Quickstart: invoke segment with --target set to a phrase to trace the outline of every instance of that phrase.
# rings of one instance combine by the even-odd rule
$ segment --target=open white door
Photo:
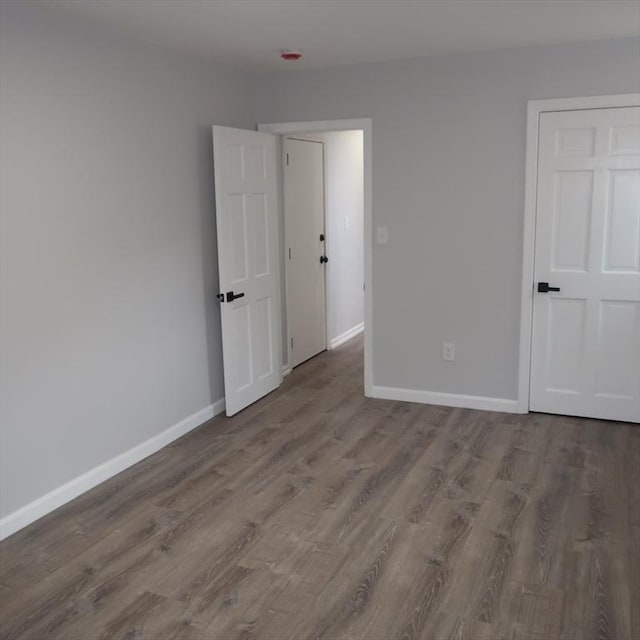
[[[614,420],[640,421],[640,108],[630,107],[544,113],[540,116],[533,319],[530,410]]]
[[[281,337],[278,231],[276,200],[276,164],[275,135],[267,133],[213,126],[213,142],[218,254],[226,411],[231,416],[279,386],[281,382]]]

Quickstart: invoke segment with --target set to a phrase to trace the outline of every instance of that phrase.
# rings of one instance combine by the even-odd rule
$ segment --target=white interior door
[[[324,234],[324,156],[323,143],[289,138],[283,140],[284,164],[284,197],[286,254],[287,308],[289,343],[289,363],[294,367],[326,349],[325,272],[326,262]]]
[[[630,107],[546,113],[540,117],[539,143],[530,406],[531,410],[615,420],[640,421],[640,108]]]
[[[276,202],[276,163],[275,136],[271,134],[214,126],[213,135],[215,187],[220,292],[226,411],[231,416],[277,387],[281,381],[281,336],[278,233]]]

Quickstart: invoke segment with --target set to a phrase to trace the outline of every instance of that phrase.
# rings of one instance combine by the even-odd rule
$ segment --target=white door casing
[[[537,193],[530,391],[530,410],[616,420],[640,421],[640,107],[624,107],[541,113],[539,125]],[[538,282],[547,282],[561,291],[537,292]]]
[[[275,136],[267,133],[213,126],[213,146],[220,294],[225,296],[225,301],[220,303],[221,315],[226,413],[231,416],[277,387],[281,382],[280,293],[277,207],[276,202],[276,161]],[[243,296],[231,301],[226,294],[232,291]]]
[[[289,343],[288,348],[290,366],[294,367],[326,349],[325,263],[321,263],[320,258],[325,256],[325,243],[321,238],[325,235],[324,212],[324,152],[322,143],[294,138],[283,138],[283,190],[285,229],[286,296]]]

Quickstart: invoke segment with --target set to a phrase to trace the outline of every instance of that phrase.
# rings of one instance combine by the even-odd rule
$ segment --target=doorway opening
[[[283,245],[284,251],[286,348],[283,354],[284,361],[293,368],[327,349],[333,349],[362,333],[364,329],[363,162],[363,132],[358,130],[283,136],[282,141]]]
[[[326,349],[333,349],[364,332],[364,371],[365,395],[371,395],[371,250],[371,120],[353,120],[288,123],[259,125],[259,130],[277,134],[280,159],[280,235],[282,262],[283,374]]]

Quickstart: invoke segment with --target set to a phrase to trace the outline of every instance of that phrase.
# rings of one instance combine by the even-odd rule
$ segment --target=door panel
[[[609,151],[610,155],[637,155],[640,151],[640,128],[635,124],[629,124],[620,126],[612,126],[610,132],[610,144]]]
[[[247,278],[248,269],[247,258],[247,238],[245,204],[246,200],[244,195],[240,194],[233,194],[227,197],[227,205],[231,229],[231,250],[232,261],[231,284],[237,286],[245,282]]]
[[[553,254],[552,267],[554,271],[564,270],[579,271],[588,271],[590,224],[591,220],[593,171],[561,171],[555,175],[555,198],[553,204]]]
[[[625,171],[613,171],[610,175],[610,196],[607,209],[606,236],[603,270],[607,272],[624,271],[634,273],[640,273],[640,208],[638,204],[640,200],[640,172],[635,169]]]
[[[556,131],[555,139],[556,143],[555,148],[555,158],[572,157],[581,157],[592,156],[594,151],[596,130],[594,127],[566,127]]]
[[[640,352],[640,303],[625,301],[626,302],[603,300],[600,306],[600,327],[597,357],[597,373],[596,394],[602,398],[615,398],[631,400],[637,391],[634,387],[635,371]]]
[[[540,116],[535,261],[535,282],[547,282],[560,291],[534,292],[530,403],[531,410],[617,420],[640,421],[640,108],[627,108],[545,113]]]
[[[292,368],[326,349],[325,274],[325,264],[320,262],[320,257],[325,254],[325,242],[320,239],[324,232],[324,164],[322,143],[289,138],[283,140],[284,164],[284,188],[285,234],[287,250],[286,258],[288,331],[290,337],[289,360]]]
[[[549,302],[548,338],[546,347],[547,351],[547,378],[548,388],[557,393],[580,393],[582,389],[582,375],[586,322],[586,300],[561,298],[552,298]]]
[[[265,297],[256,300],[255,306],[256,322],[256,330],[254,339],[256,375],[257,380],[262,380],[266,377],[270,376],[274,370],[274,363],[272,343],[269,338],[272,333],[272,302],[270,297]]]
[[[270,134],[213,126],[216,210],[220,291],[226,298],[221,303],[221,314],[226,410],[227,415],[232,415],[277,387],[281,383],[280,346],[280,299],[276,199],[276,168],[275,137]],[[240,297],[231,301],[226,294],[231,291]]]
[[[249,218],[250,217],[254,232],[254,272],[256,277],[267,276],[270,270],[269,263],[269,236],[268,231],[269,217],[265,194],[253,194],[248,197]]]

